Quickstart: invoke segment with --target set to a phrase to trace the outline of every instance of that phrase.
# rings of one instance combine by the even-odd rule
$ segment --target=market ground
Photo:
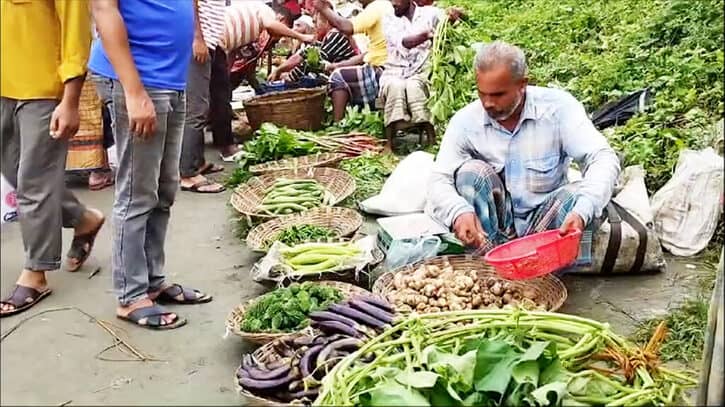
[[[234,306],[263,292],[263,287],[252,281],[247,272],[257,257],[243,246],[235,236],[227,203],[228,195],[205,195],[180,192],[173,213],[167,244],[167,274],[172,282],[180,282],[213,294],[214,302],[200,306],[179,306],[173,308],[189,320],[189,324],[179,330],[156,332],[135,327],[114,318],[114,302],[110,289],[110,224],[102,230],[91,258],[85,267],[77,273],[59,272],[51,275],[50,280],[54,293],[35,308],[21,315],[3,319],[0,324],[3,335],[25,318],[44,310],[72,306],[124,329],[126,340],[139,351],[163,361],[105,361],[95,357],[106,347],[113,344],[112,337],[90,318],[75,310],[49,312],[29,320],[0,342],[0,405],[109,405],[239,405],[242,401],[235,392],[232,378],[241,354],[248,349],[237,336],[225,337],[224,319]],[[696,291],[698,275],[705,272],[705,266],[682,260],[669,259],[668,272],[656,275],[609,278],[574,276],[564,277],[570,296],[562,311],[609,322],[620,333],[629,333],[639,320],[665,313],[668,307]],[[21,266],[23,256],[21,238],[17,223],[2,228],[1,288],[3,295],[10,290]],[[110,213],[113,191],[91,192],[79,187],[75,192],[83,202]],[[130,359],[126,355],[113,348],[100,357],[115,359]],[[66,248],[71,231],[65,231]],[[99,267],[101,271],[91,278],[91,273]]]

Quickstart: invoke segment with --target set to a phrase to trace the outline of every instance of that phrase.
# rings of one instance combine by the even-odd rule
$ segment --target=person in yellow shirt
[[[0,5],[1,48],[0,63],[0,144],[2,148],[1,171],[11,185],[16,188],[20,227],[24,245],[25,265],[10,295],[0,302],[0,318],[24,311],[51,293],[44,273],[61,268],[62,227],[74,228],[74,235],[67,261],[67,271],[77,271],[88,257],[97,234],[104,222],[104,216],[100,211],[83,206],[65,186],[64,177],[68,140],[79,128],[79,99],[85,75],[91,40],[90,11],[87,2],[62,0],[1,0]]]
[[[394,13],[393,7],[389,0],[361,0],[364,10],[350,20],[342,17],[333,10],[328,0],[313,0],[313,7],[335,28],[346,35],[365,34],[369,40],[369,44],[361,65],[359,60],[355,58],[335,64],[330,64],[326,67],[326,71],[331,72],[329,80],[330,95],[333,106],[333,116],[335,121],[339,121],[344,118],[347,105],[374,108],[378,92],[378,82],[387,58],[387,46],[383,29],[383,21],[385,16]]]

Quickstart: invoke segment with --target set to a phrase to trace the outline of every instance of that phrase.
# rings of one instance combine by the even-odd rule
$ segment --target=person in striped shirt
[[[204,175],[212,173],[223,171],[223,167],[211,163],[207,163],[204,156],[204,131],[210,106],[210,82],[212,71],[212,61],[224,53],[217,44],[223,33],[224,23],[225,0],[195,0],[195,16],[193,50],[192,58],[187,75],[186,94],[187,105],[180,162],[180,184],[182,191],[188,191],[202,193],[217,193],[225,190],[224,185],[211,181]],[[234,147],[234,141],[231,132],[231,114],[228,118],[228,125],[229,129],[225,147]],[[212,125],[213,132],[218,140],[220,133],[220,125]]]
[[[315,26],[317,38],[319,41],[303,48],[288,59],[270,74],[268,81],[279,80],[283,73],[285,81],[292,82],[299,81],[301,78],[314,70],[307,62],[307,54],[311,47],[315,47],[319,49],[323,70],[328,73],[335,69],[337,63],[353,59],[356,59],[356,64],[361,64],[363,60],[363,56],[358,53],[351,38],[332,28],[328,20],[323,17],[320,13],[315,16]]]
[[[267,31],[272,38],[287,37],[296,39],[304,43],[309,43],[315,40],[312,34],[303,34],[291,29],[292,21],[287,19],[286,24],[282,22],[284,14],[280,12],[276,12],[270,6],[258,1],[237,0],[232,2],[230,6],[226,8],[224,31],[221,38],[220,44],[227,53],[231,52],[258,40],[263,31]]]

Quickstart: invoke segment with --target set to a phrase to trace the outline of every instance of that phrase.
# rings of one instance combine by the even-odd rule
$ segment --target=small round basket
[[[344,154],[334,153],[318,153],[315,154],[273,161],[255,165],[249,167],[249,171],[253,174],[256,175],[279,171],[290,170],[305,169],[313,167],[335,167],[345,156]]]
[[[305,130],[319,130],[322,126],[324,115],[324,102],[326,95],[326,87],[320,87],[309,89],[300,89],[272,92],[251,98],[243,104],[251,127],[256,131],[265,122],[294,129]]]
[[[269,219],[281,216],[275,216],[259,212],[258,208],[270,187],[280,178],[301,179],[314,179],[333,196],[331,206],[342,201],[355,191],[356,185],[354,178],[344,171],[331,168],[308,168],[275,172],[250,178],[247,182],[237,187],[231,195],[230,203],[237,212],[252,217],[264,219]]]
[[[240,328],[241,323],[244,318],[246,308],[255,302],[258,297],[256,297],[243,304],[240,304],[231,311],[226,320],[226,327],[227,331],[233,333],[245,340],[252,343],[261,345],[283,337],[304,335],[306,332],[310,332],[310,328],[306,328],[300,331],[284,333],[255,333],[242,331]],[[336,288],[342,292],[344,298],[348,298],[354,295],[370,293],[364,289],[351,284],[335,281],[320,281],[316,283]]]
[[[392,303],[392,294],[395,290],[393,283],[394,275],[399,271],[416,269],[422,265],[434,265],[442,267],[448,264],[455,270],[477,270],[480,278],[492,277],[501,278],[491,266],[485,264],[482,257],[467,255],[458,255],[454,256],[443,256],[419,262],[382,274],[375,282],[371,291]],[[512,286],[522,289],[533,289],[537,294],[538,301],[537,305],[543,307],[548,311],[556,311],[563,305],[567,298],[567,290],[561,280],[551,274],[539,278],[524,280],[507,280]]]
[[[327,228],[336,233],[337,237],[347,237],[355,233],[361,226],[363,222],[362,216],[356,210],[340,207],[319,207],[301,213],[283,216],[270,220],[253,228],[248,234],[246,240],[246,244],[251,250],[261,252],[266,252],[269,245],[277,236],[279,233],[292,226],[307,225],[317,226]]]

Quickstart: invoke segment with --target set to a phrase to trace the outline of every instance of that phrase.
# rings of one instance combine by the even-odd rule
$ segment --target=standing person
[[[216,56],[217,51],[224,52],[216,47],[224,29],[224,18],[225,0],[194,0],[195,14],[193,53],[188,72],[186,92],[186,114],[180,162],[180,180],[181,190],[202,193],[218,193],[224,191],[225,187],[218,183],[210,181],[205,175],[222,171],[224,167],[206,162],[204,154],[204,131],[207,121],[210,106],[211,76],[212,62]],[[230,137],[229,145],[235,144],[231,135],[231,117],[229,117]]]
[[[84,81],[91,39],[90,15],[87,2],[40,0],[32,2],[0,1],[0,23],[2,36],[0,78],[0,143],[2,150],[2,173],[16,190],[20,225],[25,255],[25,265],[10,295],[0,302],[0,317],[6,317],[26,310],[51,293],[46,277],[46,272],[61,268],[62,228],[74,228],[74,236],[68,256],[67,265],[69,271],[77,271],[85,262],[91,251],[96,237],[104,222],[103,214],[99,210],[85,208],[65,186],[64,177],[69,138],[77,132],[79,125],[79,100]]]
[[[210,302],[212,297],[201,292],[166,282],[164,270],[165,256],[164,247],[170,212],[179,184],[179,164],[185,113],[185,89],[194,33],[194,7],[192,1],[142,0],[92,0],[93,13],[101,40],[92,48],[89,69],[104,78],[111,93],[118,162],[115,199],[113,211],[114,227],[112,266],[114,290],[119,302],[116,312],[118,317],[151,329],[172,329],[184,325],[186,320],[161,307],[158,303],[195,304]]]
[[[349,20],[342,17],[335,12],[327,0],[314,0],[313,4],[315,9],[335,28],[344,34],[350,36],[354,34],[364,34],[371,40],[364,56],[364,64],[360,65],[353,59],[336,65],[330,76],[330,91],[333,107],[333,117],[336,122],[344,118],[348,103],[357,106],[374,108],[378,92],[378,82],[387,57],[387,47],[383,27],[383,17],[394,12],[393,8],[389,0],[360,0],[364,7],[363,11],[356,16]]]
[[[605,138],[593,125],[582,104],[566,91],[528,85],[528,70],[525,55],[520,48],[498,41],[481,47],[475,58],[476,84],[480,101],[473,102],[456,113],[450,121],[434,164],[427,194],[427,211],[442,224],[451,228],[463,243],[483,253],[514,238],[558,228],[562,234],[572,230],[591,230],[612,196],[615,183],[620,171],[619,160]],[[569,184],[566,174],[571,160],[584,169],[583,180]],[[583,234],[579,258],[580,263],[590,262],[591,233]]]

